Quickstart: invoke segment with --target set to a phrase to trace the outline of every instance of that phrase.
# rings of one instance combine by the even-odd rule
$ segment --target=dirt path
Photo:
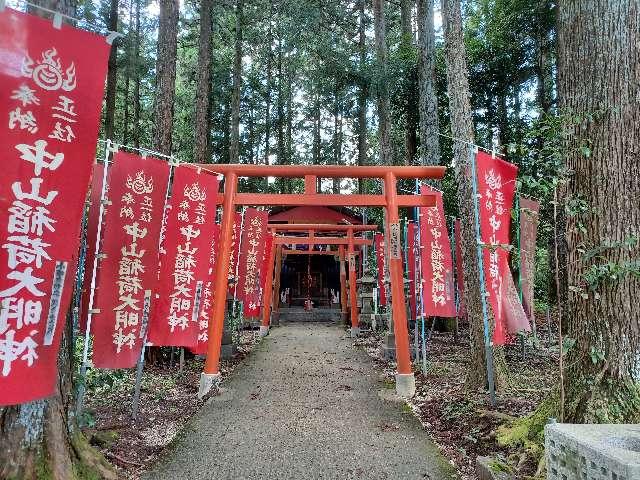
[[[160,463],[143,478],[148,479],[287,479],[388,479],[399,480],[420,479],[441,480],[457,478],[414,417],[400,403],[380,400],[392,391],[380,381],[371,360],[364,352],[355,350],[341,327],[322,324],[289,324],[272,330],[270,334],[223,386],[226,390],[221,396],[212,398],[187,426],[180,439]]]

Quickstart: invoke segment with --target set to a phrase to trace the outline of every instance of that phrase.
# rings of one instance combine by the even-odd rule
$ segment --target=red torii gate
[[[268,228],[274,236],[277,232],[297,232],[306,233],[307,237],[295,236],[275,236],[269,256],[267,274],[263,296],[263,317],[260,329],[262,335],[266,335],[269,329],[273,294],[273,274],[275,259],[275,250],[282,245],[338,245],[340,258],[341,304],[341,313],[346,314],[346,291],[344,269],[344,245],[348,246],[350,299],[351,307],[351,335],[356,336],[359,332],[359,322],[357,313],[355,255],[355,246],[372,245],[372,240],[354,237],[354,233],[377,230],[377,225],[373,225],[295,224],[268,224]],[[341,232],[346,232],[346,237],[335,237],[315,236],[316,232],[330,233]],[[311,254],[316,252],[310,251],[304,253]],[[276,291],[276,296],[280,293]]]
[[[219,363],[228,282],[227,275],[229,267],[231,242],[235,209],[237,205],[266,206],[270,205],[291,206],[316,205],[335,206],[377,206],[386,208],[386,223],[385,227],[388,244],[392,302],[392,312],[396,346],[397,369],[396,380],[396,390],[399,395],[409,397],[415,393],[415,380],[411,366],[405,302],[403,288],[403,278],[398,207],[435,206],[435,198],[431,195],[397,195],[397,178],[413,179],[424,178],[441,179],[445,173],[445,167],[437,166],[331,166],[297,165],[195,164],[194,167],[225,176],[224,193],[217,195],[223,210],[220,249],[216,270],[212,316],[209,323],[209,341],[206,361],[200,381],[199,396],[203,397],[220,378]],[[238,177],[304,178],[306,191],[302,194],[271,194],[237,193]],[[324,178],[375,178],[383,180],[384,194],[317,194],[317,177]]]

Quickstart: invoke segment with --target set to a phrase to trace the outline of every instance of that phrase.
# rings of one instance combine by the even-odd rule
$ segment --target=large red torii
[[[377,206],[386,208],[386,221],[385,229],[388,244],[392,302],[392,313],[396,346],[397,367],[396,390],[400,396],[411,397],[415,392],[415,380],[411,366],[405,300],[404,296],[398,207],[435,206],[435,197],[431,195],[397,195],[397,178],[415,179],[424,178],[441,179],[445,173],[445,167],[437,166],[350,166],[280,165],[218,164],[197,164],[193,166],[225,177],[224,192],[218,196],[223,210],[219,259],[216,265],[215,285],[212,314],[209,324],[209,340],[206,362],[200,381],[199,396],[203,397],[220,378],[219,363],[228,281],[226,274],[229,268],[231,242],[235,209],[236,205],[270,205],[291,206],[314,205],[337,206]],[[279,194],[237,193],[238,177],[304,178],[306,191],[302,194]],[[317,189],[317,177],[324,178],[377,178],[383,180],[384,194],[318,194]]]

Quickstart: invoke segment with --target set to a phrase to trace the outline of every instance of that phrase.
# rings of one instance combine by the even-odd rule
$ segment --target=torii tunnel
[[[344,318],[347,312],[346,293],[346,275],[344,271],[345,245],[347,249],[347,256],[349,268],[349,294],[351,306],[351,335],[356,336],[359,331],[356,297],[356,264],[355,260],[356,246],[372,245],[372,240],[355,237],[356,232],[377,231],[377,225],[337,225],[329,224],[325,225],[315,224],[268,224],[268,228],[274,235],[278,232],[285,233],[306,233],[307,236],[275,236],[269,256],[268,268],[263,297],[263,316],[261,330],[263,336],[268,331],[273,301],[273,284],[274,264],[281,265],[282,245],[337,245],[340,262],[340,286],[341,312]],[[345,237],[316,236],[316,232],[329,233],[346,233]],[[299,253],[316,254],[319,252],[309,251]],[[279,270],[276,274],[276,281],[279,281]],[[279,290],[276,286],[276,296]]]
[[[392,315],[396,346],[397,367],[396,380],[396,391],[401,396],[412,396],[415,392],[415,381],[410,358],[409,339],[403,285],[403,271],[400,240],[399,207],[427,207],[435,205],[435,195],[398,195],[397,190],[397,179],[441,179],[445,173],[445,167],[437,166],[334,166],[296,165],[198,164],[193,167],[224,175],[224,193],[218,194],[218,200],[222,205],[221,242],[215,276],[218,280],[215,285],[212,314],[209,324],[209,341],[206,361],[200,381],[199,396],[204,396],[220,379],[219,363],[224,320],[225,301],[228,282],[226,273],[229,268],[235,207],[241,205],[266,206],[331,206],[384,207],[386,211],[385,235],[388,240],[389,267],[391,290]],[[237,193],[238,177],[304,178],[305,190],[303,194]],[[383,183],[383,194],[323,194],[317,192],[317,178],[380,179]]]

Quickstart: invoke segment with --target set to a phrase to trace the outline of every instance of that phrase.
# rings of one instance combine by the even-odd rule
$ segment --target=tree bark
[[[230,163],[239,163],[240,145],[239,133],[240,121],[240,103],[242,76],[242,49],[243,19],[243,0],[237,0],[236,5],[236,24],[235,28],[236,32],[233,74],[233,87],[231,103],[231,132],[230,155]]]
[[[196,98],[194,153],[194,158],[196,163],[209,163],[210,159],[209,151],[210,139],[210,107],[212,40],[212,24],[213,0],[201,0],[200,7],[200,29],[198,53],[198,64]]]
[[[163,154],[170,155],[172,151],[172,139],[175,93],[176,66],[177,54],[177,37],[179,13],[179,0],[159,0],[160,10],[159,20],[156,77],[155,122],[156,127],[155,134],[155,149]]]
[[[384,7],[384,0],[373,0],[374,24],[376,54],[376,58],[378,66],[377,91],[378,126],[379,148],[379,156],[380,164],[385,165],[392,165],[391,142],[390,106],[387,77],[387,54],[386,33]]]
[[[102,455],[92,448],[78,428],[73,411],[72,365],[73,351],[73,328],[72,315],[67,313],[58,356],[58,382],[54,395],[48,398],[10,407],[0,407],[0,478],[7,479],[35,480],[42,478],[49,478],[55,480],[65,480],[76,478],[80,472],[87,478],[117,479],[115,472]],[[37,5],[71,16],[75,16],[75,1],[45,1],[39,0]],[[34,7],[29,7],[30,13],[49,19],[54,16]]]
[[[366,27],[365,0],[358,0],[359,19],[358,40],[360,82],[358,96],[358,120],[357,124],[358,146],[358,158],[357,162],[359,166],[367,165],[367,151],[368,147],[367,142],[367,113],[368,81],[365,77],[366,59]],[[358,178],[358,188],[360,194],[364,193],[364,181]]]
[[[129,18],[128,33],[126,45],[126,49],[127,65],[125,71],[124,98],[122,128],[122,141],[125,146],[128,142],[129,134],[130,112],[129,99],[130,101],[130,83],[132,71],[135,67],[133,50],[133,46],[134,34],[133,36],[135,22],[134,17],[134,2],[130,0],[129,9]]]
[[[133,132],[133,142],[135,148],[139,148],[140,140],[140,116],[141,112],[140,93],[140,13],[140,0],[136,0],[135,40],[134,57],[134,91],[133,95],[134,109]]]
[[[333,163],[339,166],[342,162],[342,114],[340,92],[338,81],[336,84],[334,90],[334,124],[333,147]],[[333,178],[333,194],[340,194],[340,178]]]
[[[416,71],[414,65],[409,65],[407,61],[406,70],[406,94],[404,99],[405,121],[405,163],[409,165],[413,164],[417,153],[417,131],[418,121],[415,108],[416,84]],[[415,49],[412,25],[412,13],[414,0],[401,0],[401,49],[406,59],[414,57],[412,52],[409,58],[409,54]]]
[[[420,141],[420,163],[424,165],[438,165],[440,160],[438,105],[436,82],[436,72],[435,68],[436,62],[435,36],[433,0],[418,0],[418,31],[419,53],[418,63],[419,93]]]
[[[637,172],[640,161],[640,110],[638,106],[638,86],[640,82],[640,9],[637,0],[565,0],[558,3],[558,94],[560,111],[580,120],[566,138],[566,162],[570,174],[565,202],[567,212],[568,280],[572,287],[568,297],[568,336],[576,342],[568,352],[565,421],[584,423],[637,423],[640,419],[640,392],[634,378],[640,357],[640,303],[636,300],[640,288],[638,235],[640,231],[640,177]]]
[[[117,54],[119,39],[115,39],[113,43],[108,60],[108,68],[106,85],[105,108],[104,128],[106,138],[110,139],[114,139],[114,125],[115,107],[117,91]],[[118,27],[118,0],[111,0],[109,14],[106,23],[109,30],[113,31],[117,31]]]
[[[272,20],[273,22],[273,0],[270,0],[269,5],[269,11],[267,43],[267,77],[266,84],[265,107],[265,143],[264,164],[269,165],[271,125],[271,104],[272,82],[272,73],[273,53],[272,49],[273,39]]]
[[[457,196],[461,221],[461,245],[463,262],[465,266],[464,289],[464,300],[467,310],[470,325],[471,357],[466,382],[470,388],[484,387],[487,383],[484,342],[484,335],[479,264],[477,253],[477,240],[474,226],[476,221],[474,208],[472,168],[471,156],[473,152],[470,144],[474,144],[474,133],[470,101],[470,94],[460,4],[460,0],[442,0],[442,11],[445,42],[445,55],[447,67],[447,82],[452,136],[458,140],[453,142],[453,156],[456,164],[455,172],[458,185]]]

